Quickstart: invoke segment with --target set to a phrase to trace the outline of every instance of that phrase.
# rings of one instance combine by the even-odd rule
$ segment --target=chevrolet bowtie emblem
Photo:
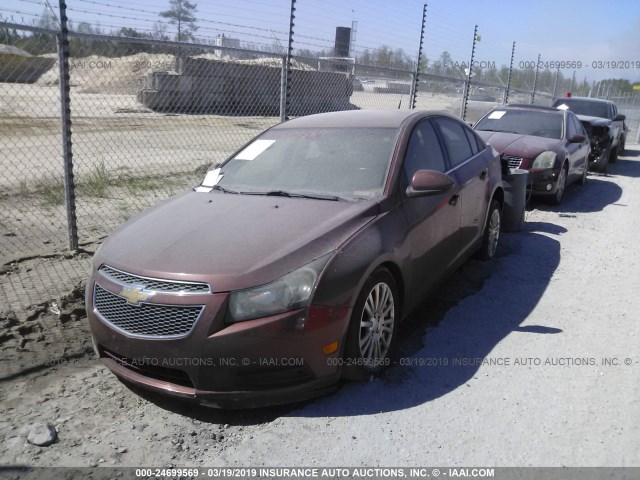
[[[136,305],[140,305],[140,303],[145,301],[149,299],[153,294],[152,292],[148,292],[144,290],[144,286],[139,286],[136,285],[132,286],[124,286],[120,292],[120,296],[125,298],[129,304]]]

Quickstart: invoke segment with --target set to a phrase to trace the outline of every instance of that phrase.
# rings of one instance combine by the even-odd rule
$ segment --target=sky
[[[536,62],[539,53],[542,61],[564,61],[568,68],[561,69],[565,76],[571,76],[575,70],[577,80],[597,81],[607,78],[622,78],[640,82],[640,2],[636,0],[539,0],[534,2],[495,0],[468,1],[458,0],[428,0],[423,53],[430,61],[438,60],[443,51],[449,52],[455,62],[469,62],[475,25],[480,36],[474,58],[477,62],[495,63],[496,67],[509,64],[513,42],[516,42],[514,67],[518,68],[529,62]],[[335,27],[356,25],[355,54],[384,45],[403,49],[408,57],[415,60],[418,54],[423,6],[423,0],[297,0],[294,24],[294,49],[331,50],[335,36]],[[198,5],[198,36],[210,38],[223,34],[257,45],[287,45],[291,0],[190,0]],[[75,25],[84,21],[108,31],[126,27],[152,31],[154,22],[162,20],[157,13],[168,8],[169,0],[67,0],[68,16]],[[44,11],[44,0],[2,0],[0,14],[4,20],[32,24]],[[58,0],[50,0],[54,11],[58,13]]]

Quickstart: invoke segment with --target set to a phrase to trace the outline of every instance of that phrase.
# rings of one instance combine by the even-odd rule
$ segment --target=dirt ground
[[[331,395],[302,404],[249,411],[223,411],[198,407],[132,391],[96,362],[88,344],[88,331],[79,297],[82,287],[60,304],[36,315],[22,341],[14,339],[2,351],[5,375],[0,381],[0,464],[38,466],[400,466],[433,465],[466,466],[640,466],[640,322],[640,251],[637,247],[640,228],[640,148],[633,149],[610,168],[609,175],[590,175],[586,187],[570,186],[564,203],[556,208],[536,201],[530,206],[524,231],[502,235],[498,258],[492,263],[469,261],[420,307],[403,326],[397,363],[371,383],[347,383]],[[51,446],[39,447],[26,441],[31,427],[40,422],[55,427],[58,439]],[[17,364],[33,366],[25,371]]]

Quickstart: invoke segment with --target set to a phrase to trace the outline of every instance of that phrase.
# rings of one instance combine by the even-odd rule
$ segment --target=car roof
[[[496,110],[502,109],[509,110],[509,109],[516,110],[528,110],[543,111],[551,113],[560,114],[564,112],[554,107],[543,106],[539,105],[525,104],[509,104],[502,107],[497,107]]]
[[[445,116],[459,120],[455,117],[445,112],[401,109],[395,109],[393,110],[353,110],[332,112],[310,115],[296,118],[280,124],[273,128],[277,129],[300,128],[344,128],[349,127],[388,128],[399,128],[411,117],[424,117],[432,115]]]

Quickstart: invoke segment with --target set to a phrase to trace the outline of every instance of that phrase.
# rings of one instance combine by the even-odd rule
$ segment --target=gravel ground
[[[27,342],[50,365],[0,380],[0,464],[39,466],[204,466],[314,466],[413,466],[417,465],[482,466],[640,466],[640,325],[637,318],[640,311],[640,250],[636,247],[640,231],[640,153],[637,148],[611,166],[609,176],[590,175],[586,187],[570,186],[565,202],[559,208],[535,202],[522,232],[503,235],[499,256],[493,263],[467,262],[409,320],[400,339],[401,352],[396,364],[380,378],[366,384],[348,383],[331,395],[304,404],[251,411],[217,411],[131,391],[88,355],[60,357],[59,350]],[[86,341],[84,319],[69,316],[68,322],[78,324],[72,336],[60,336],[72,350]],[[56,429],[51,446],[35,446],[27,440],[48,434],[47,423]],[[17,348],[13,355],[30,355]]]

